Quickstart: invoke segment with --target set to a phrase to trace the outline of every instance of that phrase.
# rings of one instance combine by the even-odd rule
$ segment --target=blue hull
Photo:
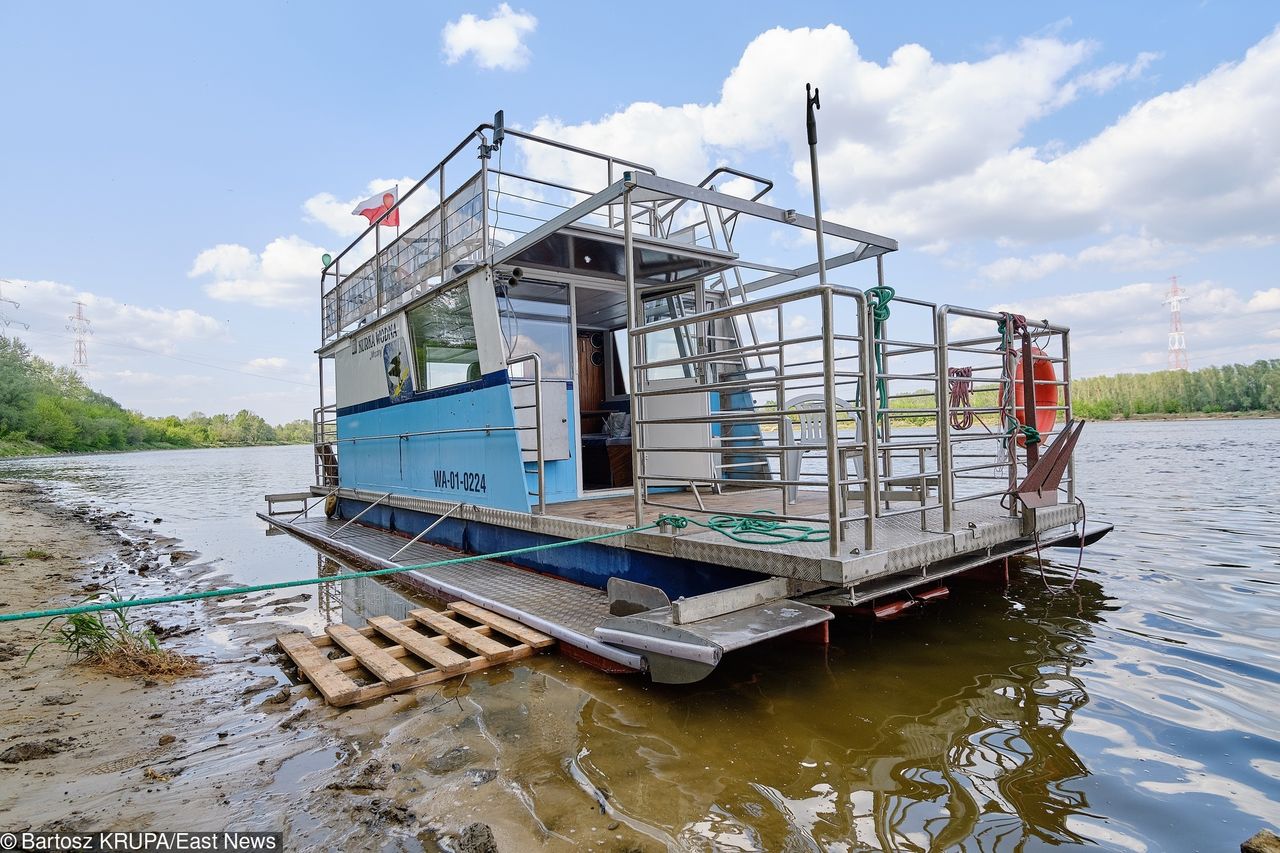
[[[763,575],[720,565],[678,559],[595,543],[583,543],[506,558],[504,562],[604,590],[610,576],[660,588],[672,599],[712,592],[761,580]],[[437,526],[424,541],[472,554],[485,554],[563,541],[556,537],[478,522],[447,518]],[[378,505],[364,514],[358,522],[412,537],[436,520],[438,516],[413,510]],[[351,518],[369,506],[367,502],[343,499],[339,501],[340,517]]]

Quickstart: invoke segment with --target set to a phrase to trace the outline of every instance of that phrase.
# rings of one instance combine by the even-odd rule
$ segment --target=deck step
[[[278,643],[321,694],[330,704],[341,705],[349,703],[359,693],[359,686],[319,650],[308,637],[299,633],[278,636]]]
[[[297,632],[277,636],[277,641],[305,679],[311,683],[329,704],[340,707],[357,704],[533,655],[537,650],[554,644],[554,639],[499,615],[464,602],[456,602],[444,611],[414,610],[406,620],[395,620],[388,616],[370,617],[366,626],[358,629],[341,623],[328,626],[324,634],[309,637]],[[334,658],[328,654],[336,648],[347,653]],[[477,623],[470,626],[459,619]]]
[[[472,649],[491,661],[502,661],[511,658],[510,648],[483,635],[437,611],[426,609],[410,611],[410,616],[457,643]]]
[[[643,652],[653,678],[664,683],[687,683],[701,679],[717,665],[724,653],[823,623],[832,619],[832,613],[827,610],[790,599],[781,599],[753,605],[682,624],[674,622],[673,605],[626,616],[615,616],[605,621],[596,631],[596,636],[603,641]]]

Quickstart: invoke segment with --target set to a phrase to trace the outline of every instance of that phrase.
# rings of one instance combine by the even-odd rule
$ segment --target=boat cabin
[[[898,248],[896,240],[768,204],[770,180],[723,166],[693,185],[666,178],[644,165],[503,127],[500,119],[477,128],[347,249],[326,261],[321,278],[321,404],[315,411],[315,482],[306,495],[329,501],[329,516],[263,517],[318,545],[379,565],[424,564],[459,552],[503,558],[407,574],[425,588],[495,610],[552,634],[596,661],[677,681],[703,677],[725,651],[825,623],[831,609],[937,598],[944,577],[1034,546],[1033,538],[1083,540],[1071,461],[1069,329],[1045,321],[921,301],[888,284],[884,257]],[[394,210],[406,228],[381,225]]]

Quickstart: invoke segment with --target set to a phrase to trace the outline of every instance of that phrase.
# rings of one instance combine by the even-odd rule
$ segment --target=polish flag
[[[352,212],[353,215],[361,215],[367,217],[371,224],[397,204],[398,187],[371,197],[359,203]],[[399,209],[394,209],[386,218],[381,221],[381,225],[399,227]]]

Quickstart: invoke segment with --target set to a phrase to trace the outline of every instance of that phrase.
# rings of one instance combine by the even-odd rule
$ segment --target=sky
[[[772,204],[812,210],[803,126],[803,83],[819,85],[823,200],[827,218],[898,239],[901,249],[885,259],[888,282],[915,298],[1013,310],[1072,326],[1075,376],[1164,368],[1169,317],[1162,303],[1172,275],[1190,292],[1182,315],[1191,367],[1280,357],[1280,7],[1262,2],[896,4],[808,3],[332,3],[22,3],[0,0],[0,300],[0,323],[56,364],[70,364],[74,346],[67,317],[82,300],[90,323],[88,381],[126,406],[153,415],[253,409],[275,423],[308,416],[316,402],[320,256],[342,249],[365,221],[349,213],[356,200],[424,175],[474,127],[504,109],[508,124],[652,165],[664,176],[693,182],[724,162],[775,179]]]

